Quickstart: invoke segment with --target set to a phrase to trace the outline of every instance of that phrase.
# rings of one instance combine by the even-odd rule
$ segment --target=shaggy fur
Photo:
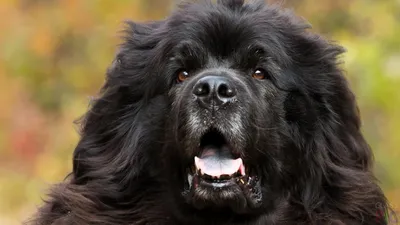
[[[360,131],[360,119],[354,96],[338,65],[337,58],[344,50],[340,47],[307,30],[309,26],[287,11],[260,1],[245,3],[241,0],[221,0],[216,3],[204,0],[182,4],[165,20],[139,24],[128,21],[123,44],[107,73],[107,78],[100,95],[93,103],[82,121],[81,137],[73,156],[73,171],[64,182],[54,186],[47,201],[39,210],[32,224],[120,225],[145,224],[180,225],[221,224],[254,225],[315,224],[379,225],[388,224],[380,214],[391,210],[371,171],[372,153]],[[227,140],[237,154],[260,180],[257,198],[238,188],[230,191],[233,197],[219,195],[214,192],[191,193],[187,186],[187,167],[192,165],[202,134],[210,127],[217,129]],[[225,106],[210,112],[200,107],[193,99],[191,91],[196,82],[210,73],[228,79],[237,96]],[[177,75],[183,70],[189,71],[189,79],[177,83]],[[259,80],[250,76],[259,68],[265,76]]]

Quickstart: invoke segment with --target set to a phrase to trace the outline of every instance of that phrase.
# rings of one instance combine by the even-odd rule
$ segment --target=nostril
[[[199,83],[199,84],[195,86],[193,93],[198,96],[205,96],[209,95],[210,91],[210,87],[208,83],[204,82],[206,83]]]
[[[223,83],[224,84],[220,84],[218,88],[218,93],[220,97],[226,98],[230,98],[235,96],[236,94],[235,90],[229,87],[227,84]]]

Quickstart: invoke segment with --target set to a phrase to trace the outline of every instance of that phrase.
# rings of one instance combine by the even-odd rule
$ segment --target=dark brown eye
[[[252,75],[253,78],[258,79],[264,79],[266,78],[266,74],[264,70],[258,69],[254,71]]]
[[[185,80],[189,77],[189,73],[187,71],[183,70],[179,72],[177,77],[177,81],[179,82],[183,82]]]

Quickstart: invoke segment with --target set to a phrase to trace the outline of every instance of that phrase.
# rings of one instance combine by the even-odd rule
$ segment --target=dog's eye
[[[187,71],[183,70],[182,70],[178,73],[177,77],[177,81],[180,82],[182,82],[188,78],[189,77],[189,73]]]
[[[266,73],[265,71],[261,69],[258,69],[254,71],[252,75],[253,78],[258,79],[265,79],[266,77]]]

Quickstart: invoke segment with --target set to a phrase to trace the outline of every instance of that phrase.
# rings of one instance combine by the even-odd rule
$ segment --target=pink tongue
[[[233,159],[229,149],[225,148],[221,149],[211,148],[205,148],[200,158],[195,157],[195,165],[198,171],[200,169],[202,174],[206,174],[212,176],[220,177],[222,175],[231,175],[239,171],[243,167],[242,158]]]

